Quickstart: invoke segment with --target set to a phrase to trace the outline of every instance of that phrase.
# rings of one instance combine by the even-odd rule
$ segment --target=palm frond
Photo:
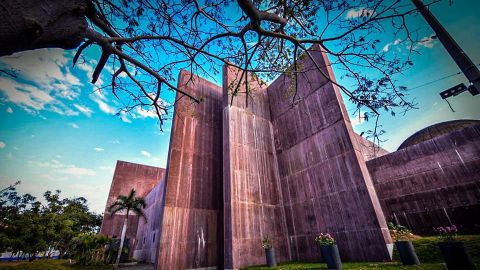
[[[144,218],[145,222],[148,223],[148,221],[147,217],[145,213],[142,209],[138,208],[135,208],[131,210],[133,211],[133,212],[138,215]]]

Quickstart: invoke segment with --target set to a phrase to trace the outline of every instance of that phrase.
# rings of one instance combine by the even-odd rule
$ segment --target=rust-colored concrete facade
[[[224,91],[223,110],[224,133],[223,137],[224,169],[223,173],[224,193],[225,249],[224,248],[225,268],[234,269],[250,265],[265,264],[264,251],[261,244],[262,238],[268,237],[272,240],[278,261],[287,261],[291,259],[285,216],[279,184],[278,164],[274,144],[273,128],[266,85],[248,74],[251,94],[247,101],[245,83],[238,89],[238,93],[232,100],[232,94],[242,75],[239,70],[229,67],[224,67],[223,74],[223,87]]]
[[[108,207],[114,203],[119,195],[127,195],[133,187],[139,196],[145,197],[164,179],[165,169],[122,161],[117,161],[109,194],[105,210],[101,228],[101,233],[112,237],[120,238],[124,219],[126,213],[120,212],[112,216],[108,211]],[[130,239],[130,244],[133,248],[137,243],[136,240],[137,229],[139,221],[139,217],[133,213],[129,214],[126,238]]]
[[[292,107],[292,99],[286,99],[289,87],[294,83],[291,78],[282,76],[272,83],[268,88],[275,142],[281,186],[291,252],[293,260],[318,260],[319,247],[314,241],[315,236],[323,232],[332,233],[341,247],[340,252],[343,259],[350,261],[381,261],[391,259],[387,247],[391,242],[386,223],[360,148],[358,144],[338,88],[334,85],[335,79],[325,54],[317,46],[309,50],[315,62],[305,57],[299,65],[305,70],[298,80],[298,92]],[[323,75],[317,70],[317,66],[321,68]],[[369,248],[365,249],[366,243]]]
[[[455,121],[436,125],[436,129],[442,130],[433,135],[425,136],[425,132],[421,132],[405,141],[408,142],[417,141],[417,143],[407,146],[403,146],[397,151],[369,161],[367,165],[374,181],[374,184],[384,212],[389,221],[396,222],[410,227],[417,234],[431,234],[433,227],[456,224],[462,232],[480,232],[480,121]],[[432,128],[425,128],[426,132]],[[443,133],[446,129],[449,133]]]
[[[299,66],[303,69],[298,81],[298,93],[292,94],[292,78],[283,75],[269,85],[232,67],[224,67],[222,87],[184,71],[180,72],[178,87],[184,91],[202,98],[199,105],[177,94],[167,167],[163,181],[154,187],[150,185],[146,197],[148,222],[140,221],[129,227],[129,237],[136,238],[133,255],[138,260],[154,263],[157,269],[237,269],[245,266],[264,264],[265,258],[261,240],[267,236],[272,239],[278,261],[320,261],[319,247],[314,241],[315,236],[323,232],[333,233],[338,243],[342,259],[346,261],[379,261],[390,260],[391,239],[386,226],[386,216],[390,221],[394,215],[400,223],[417,228],[418,224],[408,223],[395,213],[401,210],[406,217],[430,219],[426,224],[442,225],[446,221],[434,215],[427,215],[424,206],[427,201],[447,211],[452,222],[464,222],[466,214],[477,213],[480,205],[479,179],[480,125],[467,126],[436,137],[423,136],[428,140],[390,154],[352,131],[351,124],[327,58],[317,46],[309,50],[315,61],[303,57]],[[139,170],[136,166],[128,167],[119,161],[116,169],[110,197],[118,195],[120,182],[129,187],[147,184],[136,180],[128,170]],[[113,222],[105,219],[101,232],[112,235],[119,230]],[[245,95],[246,82],[234,93],[238,82],[247,75],[250,95]],[[464,208],[458,217],[454,214],[460,205]]]
[[[327,60],[318,46],[309,50],[315,62],[305,57],[299,65],[304,68],[298,80],[298,91],[295,96],[290,94],[293,82],[288,76],[281,76],[268,86],[249,76],[251,97],[245,98],[245,83],[239,90],[234,99],[230,98],[233,90],[242,76],[241,72],[230,67],[225,67],[223,77],[224,99],[224,178],[225,268],[235,268],[264,263],[263,249],[260,244],[263,237],[268,236],[272,238],[279,261],[298,260],[318,260],[320,251],[314,237],[323,232],[332,232],[341,247],[341,255],[346,261],[389,260],[390,256],[387,247],[391,242],[384,217],[364,160],[362,150],[352,129],[339,91],[334,85],[334,78]],[[320,66],[324,75],[319,72],[316,66]],[[363,248],[366,242],[369,246],[368,250]]]
[[[202,98],[202,103],[195,105],[186,98],[178,97],[175,106],[175,114],[172,128],[167,169],[164,209],[162,220],[160,241],[156,264],[158,269],[187,269],[223,266],[223,216],[222,193],[222,88],[183,70],[179,77],[179,88],[186,92]]]
[[[165,187],[165,182],[164,179],[145,197],[147,207],[144,210],[146,218],[141,218],[138,223],[135,241],[136,244],[133,248],[133,258],[137,260],[154,264],[157,256],[158,244],[160,237],[160,230],[164,208],[162,202],[163,202]]]

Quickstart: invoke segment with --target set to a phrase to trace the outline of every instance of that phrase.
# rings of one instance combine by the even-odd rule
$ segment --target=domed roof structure
[[[456,120],[443,122],[432,125],[418,131],[409,137],[399,146],[398,150],[429,140],[434,138],[463,128],[471,125],[480,123],[480,120],[470,120],[464,119],[466,120]]]

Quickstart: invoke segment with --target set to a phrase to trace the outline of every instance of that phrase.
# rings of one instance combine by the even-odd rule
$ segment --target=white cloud
[[[104,151],[104,149],[99,147],[97,147],[93,149],[96,150],[94,151],[100,152]]]
[[[144,150],[142,150],[141,153],[141,155],[148,157],[151,157],[151,154],[148,152]]]
[[[155,109],[150,110],[146,110],[138,106],[136,111],[140,117],[145,118],[156,118],[157,116]]]
[[[123,111],[120,113],[120,117],[123,122],[128,123],[132,123],[132,121],[128,118],[127,114]]]
[[[120,141],[116,139],[112,141],[111,142],[111,143],[116,144],[120,144]]]
[[[76,177],[89,176],[95,176],[96,174],[96,172],[90,169],[77,167],[73,165],[70,165],[66,167],[58,170],[59,173],[64,174],[71,175]]]
[[[0,90],[5,95],[7,100],[15,104],[30,113],[37,114],[42,110],[51,111],[63,115],[78,115],[78,113],[65,105],[64,101],[71,101],[78,98],[83,85],[77,77],[71,73],[68,65],[71,53],[61,49],[44,49],[40,50],[27,51],[4,57],[0,61],[0,67],[16,70],[19,75],[22,82],[18,82],[8,78],[0,78]]]
[[[391,47],[392,43],[387,43],[383,48],[383,52],[388,52],[390,48],[390,45]]]
[[[360,17],[370,17],[374,15],[375,13],[372,9],[364,8],[352,8],[347,12],[346,17],[348,19],[352,19]]]
[[[417,42],[413,47],[409,45],[407,48],[408,49],[413,48],[411,49],[416,50],[422,47],[427,48],[433,48],[437,43],[437,38],[435,34],[430,34],[432,35],[426,36],[424,37]]]
[[[365,121],[364,117],[361,117],[355,116],[351,118],[350,119],[351,125],[354,127],[360,125],[365,122]]]
[[[99,168],[102,170],[109,171],[113,171],[114,169],[114,167],[112,166],[100,166]]]
[[[429,36],[424,37],[417,42],[417,46],[428,48],[433,48],[435,46],[436,42],[436,35],[432,34]]]
[[[396,39],[395,41],[388,43],[384,46],[383,51],[384,52],[388,52],[390,50],[391,46],[396,46],[400,44],[401,42],[402,44],[402,40],[400,39]]]
[[[101,89],[95,89],[91,95],[90,93],[90,98],[96,103],[97,103],[99,109],[105,113],[108,114],[113,115],[117,113],[117,109],[111,105],[107,103],[108,99]]]
[[[76,177],[91,176],[95,176],[96,172],[93,170],[86,168],[79,167],[75,165],[72,165],[64,164],[57,160],[52,160],[48,162],[31,161],[27,161],[30,165],[42,168],[48,168],[52,169],[51,173],[56,173],[74,176]]]
[[[2,141],[0,141],[0,149],[2,149],[6,147],[6,144]]]
[[[29,85],[17,82],[7,78],[2,77],[0,80],[0,91],[6,96],[7,100],[15,104],[29,112],[34,113],[46,109],[46,106],[50,104],[55,103],[55,99],[53,97],[34,86]]]
[[[77,125],[78,124],[72,123],[67,124],[73,128],[77,129],[81,128]]]
[[[89,107],[77,104],[74,104],[74,107],[82,113],[89,117],[91,117],[91,116],[93,112]]]
[[[94,66],[92,65],[96,63],[96,60],[93,59],[89,61],[85,61],[84,63],[78,63],[77,61],[76,67],[86,72],[86,76],[90,78],[92,77],[94,70]]]
[[[107,114],[113,115],[116,114],[116,109],[108,104],[100,98],[96,97],[93,97],[92,100],[97,103],[98,106],[100,110]]]
[[[51,164],[48,162],[44,162],[32,161],[28,161],[29,164],[34,165],[38,167],[42,167],[42,168],[46,167],[50,167]]]
[[[6,110],[7,113],[13,113],[13,109],[10,107],[9,106]]]

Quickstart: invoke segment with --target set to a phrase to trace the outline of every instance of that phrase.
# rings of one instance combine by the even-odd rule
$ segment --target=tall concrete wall
[[[160,230],[163,214],[163,203],[165,184],[164,178],[145,198],[147,206],[144,210],[146,218],[139,219],[136,237],[136,244],[133,253],[133,258],[138,261],[150,263],[154,264],[157,256],[158,246],[160,235]]]
[[[112,237],[114,236],[118,238],[120,237],[125,215],[125,213],[121,212],[112,216],[108,211],[108,207],[115,202],[119,195],[128,195],[131,189],[135,188],[138,196],[144,197],[164,178],[165,169],[122,161],[117,161],[113,178],[105,210],[101,228],[101,233]],[[130,213],[129,215],[126,238],[130,239],[130,251],[133,252],[133,249],[137,243],[136,240],[136,236],[139,219],[134,213]]]
[[[374,181],[375,186],[386,217],[391,221],[397,221],[402,224],[411,227],[416,233],[425,234],[432,233],[432,227],[447,225],[451,223],[459,225],[464,232],[478,232],[480,223],[480,124],[476,124],[412,145],[376,159],[367,162],[368,167]]]
[[[224,133],[223,137],[224,177],[225,264],[225,268],[234,269],[250,265],[266,264],[262,242],[263,237],[268,237],[272,239],[278,261],[290,260],[289,247],[286,235],[286,226],[279,188],[278,168],[273,143],[273,134],[266,86],[248,74],[249,96],[246,100],[246,80],[243,79],[237,94],[232,100],[233,93],[242,77],[242,73],[237,69],[230,67],[224,67],[223,74],[223,86],[224,90],[223,113]]]
[[[319,246],[314,241],[315,236],[322,232],[332,233],[337,240],[342,258],[349,261],[381,261],[391,259],[387,247],[391,240],[381,208],[365,164],[361,149],[357,143],[339,91],[327,77],[334,81],[334,77],[325,54],[321,52],[319,47],[315,46],[309,50],[316,64],[320,67],[325,76],[320,73],[313,62],[306,56],[298,63],[302,72],[298,77],[298,92],[293,96],[294,82],[293,77],[281,76],[272,83],[267,90],[270,106],[282,194],[291,251],[294,260],[319,260]]]
[[[191,100],[178,94],[176,98],[175,113],[171,135],[166,181],[164,210],[161,228],[161,237],[157,262],[157,269],[185,269],[217,266],[222,269],[223,263],[223,244],[222,165],[222,88],[183,70],[179,76],[178,87],[186,92],[202,98],[201,104],[192,104]]]

